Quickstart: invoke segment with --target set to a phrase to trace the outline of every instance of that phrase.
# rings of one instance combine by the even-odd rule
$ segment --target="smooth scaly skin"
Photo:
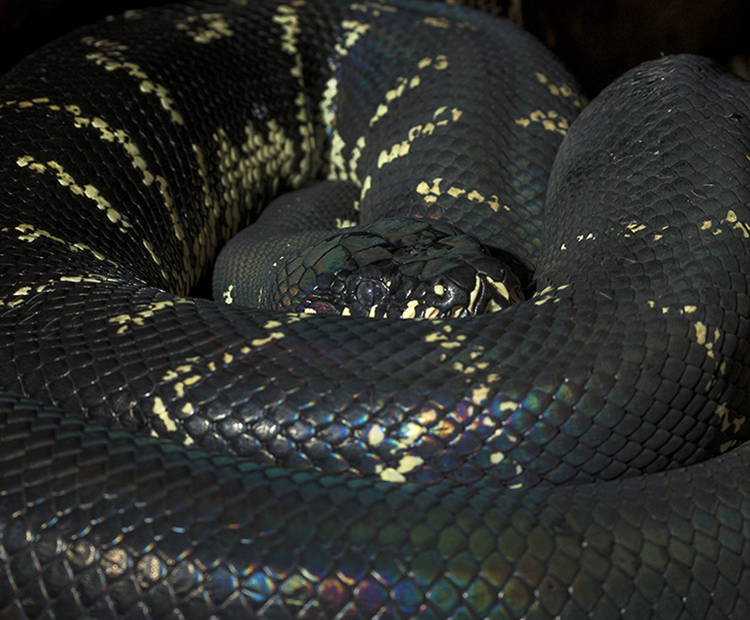
[[[750,458],[744,446],[699,465],[648,474],[671,464],[687,464],[744,440],[748,379],[748,222],[748,87],[696,58],[665,59],[626,76],[589,107],[564,142],[552,174],[543,241],[536,239],[547,170],[574,105],[551,58],[497,21],[443,7],[437,19],[374,5],[200,5],[200,13],[167,13],[157,39],[140,13],[72,36],[34,58],[4,81],[0,114],[0,357],[0,387],[35,398],[0,396],[0,609],[7,618],[284,618],[744,618],[750,613],[747,503]],[[329,58],[337,43],[345,47],[336,126],[348,146],[332,168],[363,183],[372,174],[370,199],[394,190],[465,224],[489,211],[521,225],[502,234],[501,242],[538,268],[538,296],[506,313],[464,321],[376,321],[276,316],[173,296],[201,280],[218,244],[246,218],[238,212],[263,203],[273,192],[318,174],[309,136],[317,136],[317,101],[326,100]],[[408,154],[395,151],[403,171],[376,162],[416,126],[451,118],[427,140],[415,134]],[[441,65],[442,52],[451,71],[388,100],[400,77]],[[241,75],[214,104],[217,80]],[[491,137],[504,117],[517,136]],[[496,60],[504,40],[520,57]],[[393,131],[367,134],[373,116]],[[367,145],[355,161],[350,149],[363,134]],[[243,199],[241,180],[261,176]],[[181,446],[147,437],[150,432],[190,445]],[[483,98],[496,103],[482,124]],[[495,223],[477,226],[494,241]],[[125,429],[106,431],[101,422],[119,423]],[[465,56],[459,43],[484,53]],[[496,165],[513,173],[498,181]],[[376,111],[387,100],[393,114]]]

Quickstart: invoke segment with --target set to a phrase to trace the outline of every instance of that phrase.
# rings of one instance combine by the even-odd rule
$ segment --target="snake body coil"
[[[386,4],[231,0],[134,11],[71,34],[31,56],[0,84],[0,524],[0,618],[455,618],[750,618],[750,452],[744,444],[748,412],[750,283],[750,88],[697,57],[667,58],[625,74],[582,112],[570,79],[546,51],[513,26],[470,11],[403,0]],[[427,218],[444,217],[536,269],[537,293],[508,311],[464,320],[376,320],[265,313],[183,296],[204,286],[217,249],[276,194],[326,177],[359,187],[359,207],[370,201]]]

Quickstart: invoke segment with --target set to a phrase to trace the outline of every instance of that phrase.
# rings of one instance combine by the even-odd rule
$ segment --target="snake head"
[[[429,318],[460,317],[504,309],[523,300],[520,281],[507,265],[492,256],[476,237],[464,233],[450,224],[422,219],[382,220],[364,227],[349,228],[331,235],[299,257],[289,262],[277,275],[275,302],[278,308],[313,313],[322,313],[372,317]]]

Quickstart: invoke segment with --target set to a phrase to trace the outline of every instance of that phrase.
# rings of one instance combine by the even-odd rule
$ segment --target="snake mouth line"
[[[405,286],[413,296],[407,300],[400,299],[401,292],[390,278],[386,282],[376,279],[366,279],[346,286],[346,290],[353,291],[352,295],[340,294],[347,301],[343,304],[325,298],[329,289],[322,291],[315,290],[303,301],[304,307],[303,312],[314,314],[339,314],[343,316],[366,316],[370,318],[428,319],[449,318],[462,318],[502,311],[520,303],[526,298],[512,275],[507,278],[509,285],[486,274],[478,273],[474,275],[474,285],[468,293],[464,283],[442,280],[426,292],[422,282],[417,286]]]
[[[475,285],[470,292],[467,303],[457,303],[447,308],[433,305],[421,299],[411,299],[399,313],[390,312],[387,304],[371,304],[365,314],[370,318],[430,319],[445,318],[463,318],[475,315],[486,314],[502,311],[527,299],[519,289],[511,288],[485,274],[476,274]],[[354,308],[350,305],[344,305],[340,311],[329,305],[312,302],[305,312],[312,313],[339,313],[343,316],[363,316],[363,304],[357,304]],[[437,284],[433,288],[437,295],[443,296],[447,294],[445,285]]]

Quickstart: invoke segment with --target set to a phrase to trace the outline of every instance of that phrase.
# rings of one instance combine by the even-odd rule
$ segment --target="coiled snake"
[[[135,11],[72,34],[36,53],[3,80],[0,101],[0,606],[2,618],[750,618],[750,451],[740,444],[747,434],[750,115],[748,86],[697,57],[666,58],[632,71],[603,92],[567,130],[581,106],[570,79],[549,54],[512,25],[463,9],[398,0],[386,4],[231,0]],[[401,320],[271,314],[183,295],[203,287],[218,247],[277,193],[328,176],[360,187],[360,201],[399,200],[424,217],[445,216],[536,269],[536,294],[510,310],[464,320]]]

